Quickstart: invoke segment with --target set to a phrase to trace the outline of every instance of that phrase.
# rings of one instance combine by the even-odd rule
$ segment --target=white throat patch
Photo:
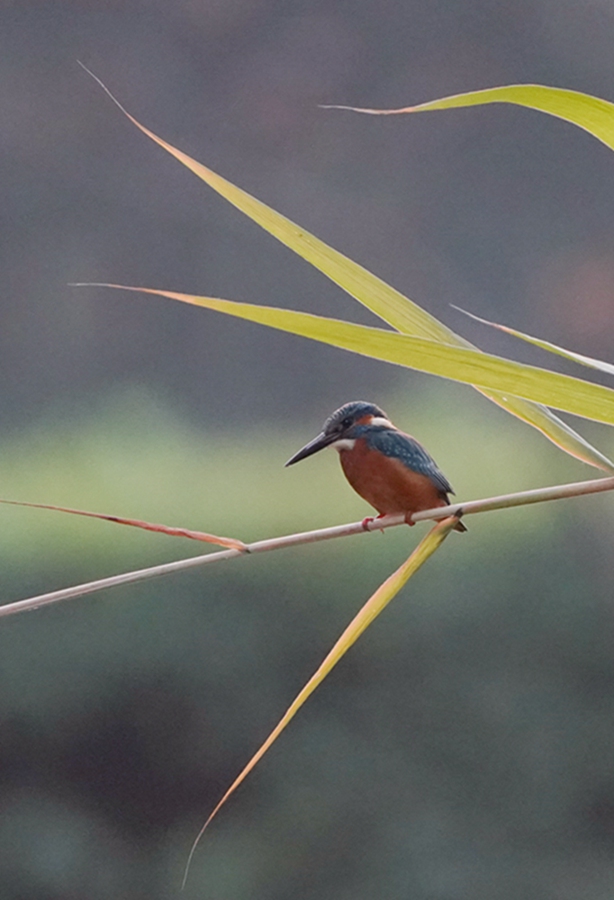
[[[349,439],[340,439],[333,442],[330,446],[340,452],[343,450],[351,450],[354,448],[356,441],[355,439]]]

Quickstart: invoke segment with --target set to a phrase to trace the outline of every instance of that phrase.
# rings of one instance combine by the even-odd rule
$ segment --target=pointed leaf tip
[[[56,511],[85,517],[94,518],[118,524],[126,525],[149,531],[176,537],[183,537],[203,542],[210,543],[232,549],[246,551],[247,547],[243,542],[236,539],[219,536],[199,531],[147,522],[143,520],[112,515],[48,504],[0,499],[0,503],[7,505]]]
[[[340,106],[328,107],[372,115],[393,115],[417,113],[498,103],[518,105],[557,117],[586,131],[610,148],[614,150],[614,103],[582,92],[537,84],[513,84],[462,93],[406,107],[386,109]]]
[[[531,336],[515,329],[480,317],[451,303],[452,307],[475,321],[493,328],[529,343],[539,348],[557,355],[584,366],[595,369],[610,375],[614,375],[614,364],[583,355],[566,349],[545,340]]]
[[[345,654],[412,576],[439,547],[460,520],[458,516],[451,516],[436,523],[413,551],[408,559],[392,574],[383,583],[363,606],[339,638],[314,674],[301,690],[273,730],[224,794],[207,819],[192,844],[184,872],[182,890],[185,886],[195,851],[206,830],[222,808],[280,735],[306,701]]]

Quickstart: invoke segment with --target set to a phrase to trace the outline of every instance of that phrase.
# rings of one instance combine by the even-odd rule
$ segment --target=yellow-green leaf
[[[467,311],[455,306],[456,309],[478,322],[482,323],[525,341],[545,350],[587,367],[601,371],[607,374],[614,375],[614,364],[586,356],[560,347],[550,342],[528,335],[510,327],[487,320]]]
[[[261,759],[286,727],[309,697],[322,682],[338,662],[411,577],[438,548],[459,520],[455,517],[449,517],[436,524],[414,550],[410,556],[375,592],[363,606],[339,638],[314,674],[304,686],[273,730],[222,797],[202,827],[191,848],[184,876],[184,886],[194,852],[205,830],[223,806]]]
[[[566,423],[556,416],[545,406],[517,397],[491,390],[485,390],[473,385],[481,393],[490,400],[505,410],[538,430],[550,441],[570,455],[590,465],[608,472],[614,472],[614,465],[609,459]]]
[[[340,287],[393,327],[404,333],[462,347],[473,346],[419,306],[376,276],[268,206],[157,136],[126,111],[101,81],[86,69],[131,122],[152,140],[168,152],[227,200],[284,244],[319,270]],[[614,465],[576,432],[547,409],[515,396],[515,392],[502,393],[478,388],[488,398],[507,411],[540,430],[547,438],[569,454],[593,466],[614,472]]]
[[[583,129],[614,150],[614,103],[580,92],[536,84],[515,84],[458,94],[412,106],[394,109],[378,109],[334,105],[325,108],[342,109],[373,115],[391,115],[440,110],[496,103],[505,103],[518,105],[540,111],[562,119]]]
[[[434,341],[301,312],[175,292],[108,284],[99,286],[149,293],[217,311],[373,358],[477,386],[485,390],[514,391],[521,396],[582,417],[614,425],[614,390],[570,376],[519,363],[468,348],[447,345]]]

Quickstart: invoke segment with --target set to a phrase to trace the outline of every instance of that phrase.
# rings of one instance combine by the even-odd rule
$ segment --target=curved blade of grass
[[[83,66],[116,105],[139,130],[168,152],[227,200],[294,252],[318,269],[332,281],[386,322],[403,333],[464,347],[473,346],[415,303],[379,278],[285,217],[162,139],[144,126],[125,110],[100,79]],[[614,472],[614,464],[550,411],[513,395],[504,395],[497,391],[481,390],[484,395],[508,412],[540,430],[546,437],[567,453],[593,466]]]
[[[370,357],[458,381],[502,391],[515,391],[520,395],[576,415],[614,425],[614,390],[563,374],[519,363],[471,349],[441,344],[435,341],[296,311],[161,290],[106,284],[101,286],[147,293],[210,309]]]
[[[540,348],[582,365],[595,369],[614,376],[614,364],[586,356],[566,349],[547,341],[528,335],[510,327],[490,321],[467,311],[453,304],[452,307],[474,320],[525,341]]]
[[[99,519],[177,537],[184,537],[229,548],[240,550],[245,550],[246,546],[243,542],[238,540],[183,528],[151,523],[141,520],[105,514],[48,504],[0,499],[0,503],[15,506],[50,510]]]
[[[185,886],[190,864],[197,846],[206,829],[227,801],[258,763],[306,701],[344,655],[413,575],[438,548],[460,520],[454,516],[443,520],[433,527],[415,549],[410,556],[375,592],[363,606],[339,638],[314,674],[304,686],[273,730],[222,797],[202,827],[193,844],[187,862],[182,886]]]
[[[574,429],[541,404],[529,401],[513,395],[509,392],[504,393],[491,390],[485,390],[476,385],[472,385],[484,396],[509,413],[535,428],[560,449],[577,459],[592,466],[608,472],[614,472],[614,463],[596,448]]]
[[[219,194],[285,245],[325,274],[335,283],[389,324],[408,333],[419,333],[432,339],[453,342],[454,333],[427,312],[363,267],[354,262],[284,216],[161,138],[142,124],[127,111],[96,76],[83,66],[121,111],[140,131],[165,150]]]
[[[586,131],[614,150],[614,104],[600,98],[580,92],[536,84],[515,84],[453,95],[424,103],[395,109],[380,109],[335,105],[324,107],[331,109],[340,109],[372,115],[392,115],[450,109],[496,103],[505,103],[523,106],[560,118]]]

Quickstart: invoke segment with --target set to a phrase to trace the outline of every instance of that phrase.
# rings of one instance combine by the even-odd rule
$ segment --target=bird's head
[[[289,459],[285,465],[289,466],[327,447],[332,446],[339,450],[352,448],[357,437],[361,436],[365,428],[373,427],[390,428],[394,427],[383,410],[375,404],[364,401],[352,401],[342,406],[329,416],[319,434]]]

